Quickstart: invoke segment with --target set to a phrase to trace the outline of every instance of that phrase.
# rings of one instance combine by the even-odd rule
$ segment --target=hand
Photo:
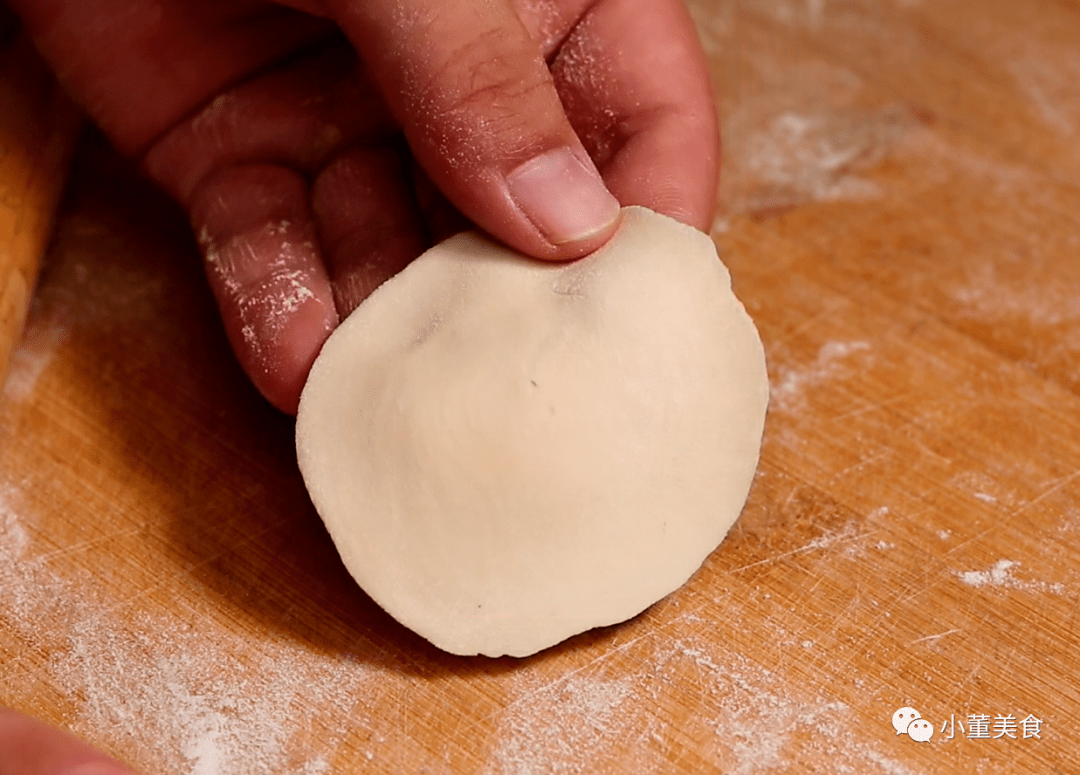
[[[24,773],[28,775],[131,775],[131,771],[68,733],[31,718],[5,708],[0,708],[0,773]]]
[[[196,233],[227,333],[240,362],[262,393],[278,408],[293,413],[310,365],[329,332],[367,295],[436,240],[471,221],[507,243],[538,258],[558,260],[579,257],[601,245],[614,231],[618,205],[641,204],[706,229],[717,186],[718,138],[708,76],[692,23],[679,0],[282,0],[11,0],[37,44],[67,87],[114,143],[185,208]]]

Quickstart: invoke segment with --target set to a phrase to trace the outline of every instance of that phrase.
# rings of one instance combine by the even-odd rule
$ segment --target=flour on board
[[[196,775],[227,775],[284,771],[320,775],[333,770],[334,751],[345,740],[367,739],[369,748],[354,753],[369,762],[410,746],[407,734],[375,708],[408,703],[410,678],[277,637],[234,633],[205,613],[194,612],[190,622],[108,597],[87,573],[67,569],[63,578],[51,569],[47,552],[36,537],[48,526],[38,524],[17,486],[0,489],[0,614],[17,637],[30,638],[50,657],[37,668],[19,661],[0,667],[0,680],[17,696],[31,696],[43,675],[75,709],[67,725],[89,740],[133,753],[131,763],[143,771]],[[677,755],[700,756],[725,772],[746,774],[793,767],[807,756],[831,761],[834,772],[907,775],[908,769],[885,754],[858,714],[838,699],[815,692],[713,640],[714,625],[690,610],[640,637],[614,643],[596,659],[552,682],[549,671],[524,663],[498,678],[506,698],[494,717],[464,719],[454,746],[472,738],[485,775],[587,773],[602,769],[659,771]],[[775,630],[777,648],[807,653],[805,634]],[[431,750],[430,772],[450,772],[445,750]],[[685,707],[690,715],[674,724],[658,707]],[[735,599],[724,603],[734,622],[743,615]],[[325,719],[341,726],[311,728]]]
[[[313,775],[328,771],[326,757],[347,730],[323,731],[319,750],[311,750],[312,739],[303,734],[312,717],[325,714],[350,719],[353,732],[363,722],[363,698],[379,694],[372,668],[278,638],[258,639],[235,634],[199,616],[197,627],[155,612],[127,613],[124,606],[95,592],[95,582],[76,573],[63,578],[50,569],[48,559],[32,538],[33,522],[16,487],[0,488],[0,587],[6,591],[0,603],[0,617],[19,636],[51,655],[44,666],[35,670],[18,659],[0,669],[0,679],[16,692],[40,670],[76,707],[68,727],[88,739],[138,753],[131,763],[141,771],[212,775],[293,771]],[[235,653],[251,654],[242,665],[235,661]]]
[[[776,116],[765,128],[751,137],[747,145],[746,167],[762,181],[782,189],[785,197],[810,201],[827,201],[841,199],[867,199],[879,194],[875,184],[849,173],[853,168],[865,166],[864,157],[876,148],[873,135],[851,131],[851,127],[836,127],[824,116],[807,115],[789,111]]]
[[[1044,276],[1023,268],[1024,258],[1017,256],[1013,261],[988,261],[968,267],[963,282],[950,290],[951,295],[961,306],[960,312],[965,316],[981,320],[1001,321],[1011,319],[1021,319],[1041,326],[1054,327],[1080,324],[1080,296],[1076,292],[1075,284],[1070,276],[1048,281]]]
[[[651,634],[636,641],[635,653],[647,656],[629,671],[610,664],[621,658],[619,648],[554,682],[541,684],[526,670],[508,678],[512,693],[498,721],[496,740],[483,771],[487,775],[565,775],[603,771],[665,771],[689,748],[699,757],[683,761],[704,761],[719,771],[741,775],[793,768],[812,751],[815,761],[827,757],[836,773],[910,775],[911,771],[859,737],[860,720],[845,703],[807,693],[781,676],[732,651],[689,632],[682,638]],[[678,720],[658,711],[660,697],[689,715]],[[676,619],[689,625],[701,620],[691,613]],[[790,646],[805,650],[814,643],[796,639]]]
[[[785,679],[737,654],[724,654],[715,647],[679,638],[671,655],[673,663],[689,660],[696,667],[702,691],[712,696],[719,705],[710,716],[710,725],[720,745],[717,763],[725,773],[744,775],[775,769],[782,770],[796,766],[806,748],[826,756],[837,773],[883,772],[907,775],[908,769],[857,738],[859,722],[845,703],[823,697],[809,696]]]
[[[629,677],[616,680],[593,679],[572,675],[514,700],[501,715],[497,741],[484,771],[486,775],[530,775],[587,772],[590,767],[590,752],[594,757],[600,751],[625,744],[627,735],[635,731],[636,720],[633,713],[619,710],[633,691]]]
[[[1027,581],[1019,579],[1013,574],[1013,569],[1020,567],[1020,562],[1005,559],[1001,559],[988,569],[981,571],[957,571],[956,575],[965,584],[975,587],[994,587],[1021,590],[1031,592],[1049,592],[1055,594],[1062,594],[1066,591],[1062,583],[1049,583],[1041,581]]]
[[[870,343],[865,341],[830,341],[821,346],[814,361],[803,368],[789,367],[781,369],[777,379],[773,381],[770,391],[770,409],[789,412],[796,411],[803,407],[807,390],[818,384],[847,375],[852,366],[851,359],[854,354],[871,350]]]

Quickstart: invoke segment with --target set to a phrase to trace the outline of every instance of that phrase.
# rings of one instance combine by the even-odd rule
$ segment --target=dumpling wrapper
[[[682,585],[721,541],[744,506],[757,463],[768,397],[764,354],[756,329],[730,288],[730,278],[709,238],[697,230],[643,208],[625,208],[618,233],[600,251],[571,263],[547,263],[524,257],[478,233],[462,233],[432,248],[373,293],[332,334],[312,368],[299,405],[296,434],[299,465],[311,497],[348,569],[363,589],[394,618],[449,653],[527,656],[583,631],[629,619]]]

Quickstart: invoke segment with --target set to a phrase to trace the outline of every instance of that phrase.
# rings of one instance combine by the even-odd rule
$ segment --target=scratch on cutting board
[[[132,527],[110,532],[93,539],[89,539],[78,543],[33,556],[30,561],[40,563],[85,552],[115,539],[137,534],[145,528],[141,524]]]
[[[901,402],[910,398],[916,394],[913,392],[907,391],[885,399],[869,401],[865,406],[850,410],[827,418],[828,422],[836,422],[883,408],[893,404]]]
[[[1033,506],[1061,490],[1076,480],[1080,479],[1080,471],[1076,471],[1057,480],[1051,485],[1037,496],[1031,500],[1021,505],[1012,512],[1008,517],[1012,517]]]
[[[845,477],[853,473],[878,463],[884,458],[889,458],[896,455],[895,450],[889,447],[884,447],[871,454],[866,456],[851,465],[847,466],[831,475],[825,483],[825,487],[831,489],[834,485]]]
[[[780,335],[773,338],[773,348],[788,342],[800,333],[811,329],[823,321],[834,319],[843,311],[851,306],[851,301],[845,298],[841,300],[829,300],[822,309],[812,315],[802,318],[795,324],[783,331]]]
[[[730,572],[735,573],[759,566],[776,562],[795,555],[801,554],[821,548],[828,544],[815,544],[820,539],[816,539],[810,543],[798,548],[784,552],[741,566],[732,569]],[[857,536],[847,540],[855,540],[863,536]]]
[[[947,631],[935,634],[925,636],[909,641],[907,645],[913,645],[919,643],[927,642],[937,640],[946,636],[962,632],[962,629],[956,628],[958,629],[951,629]]]
[[[945,556],[951,555],[980,540],[985,536],[1007,523],[1014,517],[1059,491],[1075,480],[1080,479],[1080,471],[1076,471],[1057,480],[1034,498],[1021,504],[1008,513],[1004,518],[996,521],[986,528],[953,546],[945,552]]]

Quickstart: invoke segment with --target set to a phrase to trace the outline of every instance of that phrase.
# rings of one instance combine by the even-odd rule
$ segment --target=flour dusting
[[[145,772],[178,772],[187,775],[226,775],[292,771],[315,775],[327,771],[326,750],[309,750],[312,741],[301,732],[321,715],[356,720],[364,697],[374,693],[373,669],[280,637],[235,634],[208,616],[195,616],[191,623],[146,610],[133,613],[105,596],[87,574],[58,575],[49,568],[48,552],[42,552],[31,538],[32,523],[17,491],[10,486],[0,492],[0,585],[5,590],[0,615],[15,633],[51,655],[40,669],[76,708],[68,725],[77,735],[138,754],[130,763]],[[0,678],[10,685],[32,679],[33,670],[18,663],[0,668]],[[331,751],[347,730],[325,732],[319,742]],[[243,664],[235,657],[244,652]]]
[[[779,377],[771,386],[770,394],[771,408],[790,412],[800,410],[804,405],[806,390],[816,385],[829,380],[843,377],[852,366],[850,362],[857,353],[869,351],[871,347],[870,343],[865,341],[830,341],[821,346],[814,361],[803,369],[789,368],[781,370]]]
[[[787,680],[739,655],[714,653],[704,644],[678,639],[669,665],[677,665],[679,661],[690,660],[697,669],[702,688],[719,705],[710,716],[709,724],[719,744],[717,763],[724,772],[736,775],[749,775],[769,770],[789,770],[797,765],[806,749],[825,755],[837,773],[887,772],[907,775],[908,769],[857,738],[859,723],[845,703],[804,693]]]
[[[314,288],[321,283],[313,273],[320,264],[319,249],[303,225],[282,218],[279,222],[265,224],[255,231],[239,235],[219,245],[204,227],[198,236],[208,273],[214,278],[219,294],[225,294],[228,303],[239,312],[241,336],[250,356],[264,372],[274,371],[279,355],[277,344],[286,328],[295,322],[296,315],[306,303],[317,298]]]
[[[1049,592],[1055,594],[1062,594],[1066,591],[1064,585],[1060,583],[1049,584],[1042,581],[1027,581],[1019,579],[1013,574],[1013,569],[1020,567],[1020,563],[1012,560],[1002,559],[986,570],[980,571],[957,571],[956,575],[963,583],[977,588],[992,587],[1021,590],[1031,592]]]
[[[989,505],[999,505],[1008,508],[1014,508],[1025,502],[1016,493],[986,474],[980,471],[966,471],[955,476],[948,481],[950,485],[959,489],[981,503]]]
[[[876,198],[882,194],[877,184],[863,174],[881,162],[891,151],[913,121],[903,108],[889,106],[870,114],[809,106],[803,109],[787,109],[770,116],[757,117],[746,129],[746,135],[736,134],[732,141],[737,146],[730,150],[734,168],[731,174],[745,182],[738,186],[745,189],[732,204],[733,210],[755,212],[777,210],[808,203],[844,200],[857,201]],[[752,103],[747,107],[748,115],[736,118],[747,124],[756,111]]]
[[[862,552],[861,540],[864,536],[858,529],[858,525],[855,521],[844,524],[839,530],[826,532],[806,543],[802,550],[831,549],[835,546],[841,545],[840,553],[847,557],[856,557]]]
[[[747,166],[764,181],[787,189],[816,201],[851,198],[870,198],[878,193],[875,185],[845,173],[869,149],[867,136],[844,137],[832,130],[821,117],[785,112],[775,118],[760,132],[750,139]]]
[[[597,751],[612,745],[620,745],[634,719],[633,714],[617,712],[633,691],[629,679],[607,680],[571,676],[527,695],[511,705],[502,715],[498,740],[491,759],[483,772],[504,775],[530,775],[542,773],[576,773],[589,771],[589,751]]]
[[[1046,327],[1063,327],[1080,324],[1080,298],[1072,278],[1064,276],[1048,281],[1044,274],[1012,267],[1016,262],[996,262],[986,261],[967,267],[965,281],[948,290],[960,306],[959,310],[965,317],[994,321],[1022,320]]]
[[[791,771],[802,761],[827,759],[836,773],[910,775],[909,769],[860,738],[860,721],[845,702],[815,694],[731,650],[700,637],[692,625],[701,619],[691,614],[679,617],[679,637],[647,637],[635,652],[645,660],[622,660],[617,649],[557,682],[536,687],[527,673],[510,678],[516,693],[500,718],[494,747],[484,771],[488,775],[532,775],[541,773],[640,772],[672,771],[703,760],[718,771],[743,775],[772,771]],[[692,749],[702,759],[680,760],[686,740],[693,740]],[[812,640],[800,639],[791,644],[804,652],[816,646]],[[662,712],[656,699],[665,697],[671,710]]]

